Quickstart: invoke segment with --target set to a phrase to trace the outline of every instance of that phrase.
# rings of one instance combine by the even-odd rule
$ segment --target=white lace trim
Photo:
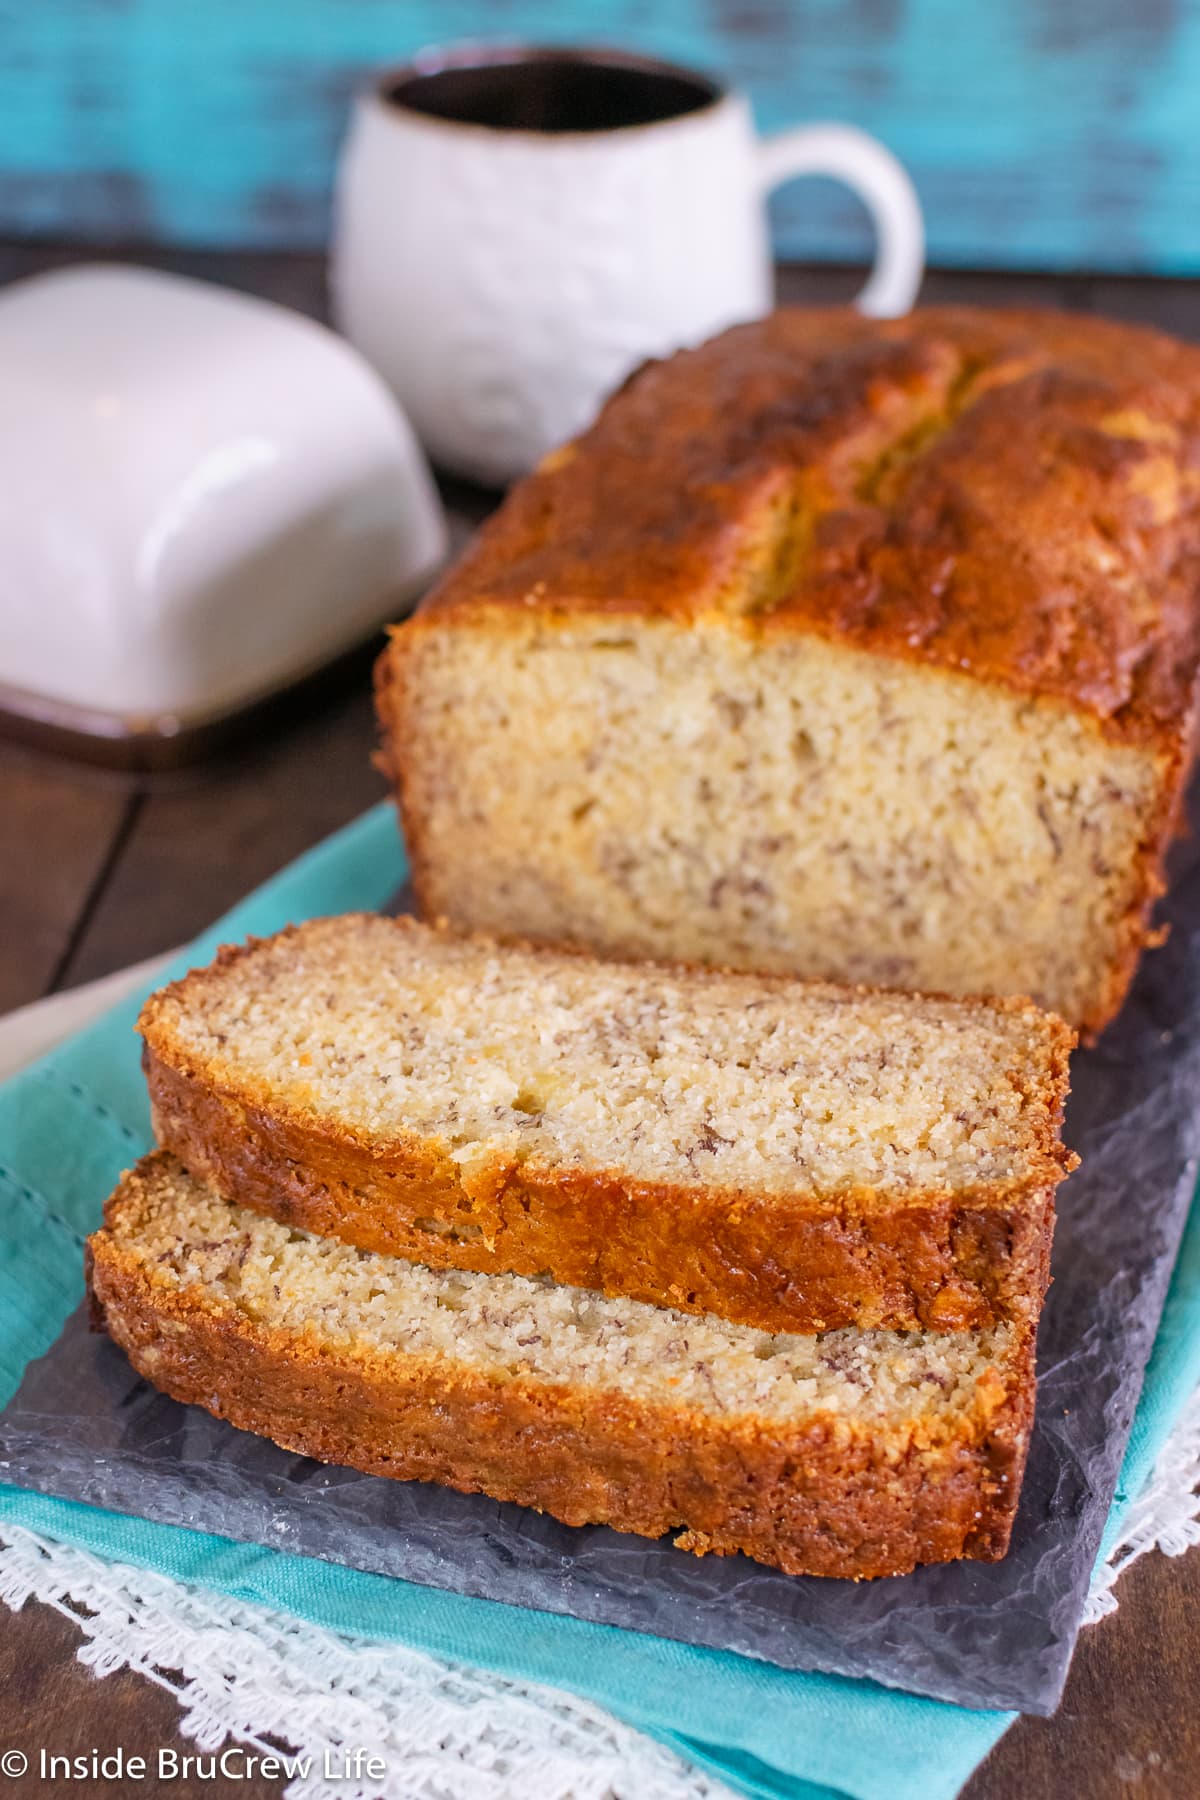
[[[100,1677],[129,1667],[175,1694],[181,1709],[180,1730],[205,1753],[232,1741],[255,1753],[308,1758],[308,1769],[294,1772],[286,1788],[287,1800],[528,1800],[733,1800],[725,1786],[600,1710],[567,1694],[508,1679],[376,1640],[323,1630],[279,1613],[94,1556],[12,1525],[0,1526],[0,1599],[15,1610],[32,1596],[70,1618],[84,1634],[78,1658]],[[1106,1563],[1096,1574],[1084,1621],[1091,1623],[1116,1609],[1115,1582],[1132,1561],[1154,1547],[1175,1556],[1200,1540],[1200,1391],[1178,1422]],[[347,1753],[357,1748],[382,1758],[388,1772],[361,1783],[345,1779]]]
[[[8,1523],[0,1527],[0,1599],[15,1610],[33,1596],[71,1619],[85,1635],[78,1657],[100,1677],[128,1667],[175,1694],[181,1708],[180,1731],[206,1753],[233,1739],[255,1753],[308,1758],[309,1771],[295,1773],[285,1789],[287,1800],[529,1800],[734,1800],[726,1787],[638,1732],[574,1696],[448,1662],[389,1643],[324,1630],[285,1615],[125,1565],[114,1564]],[[344,1778],[349,1753],[361,1749],[384,1760],[388,1772],[361,1783]]]
[[[1120,1537],[1103,1564],[1096,1570],[1084,1614],[1084,1624],[1092,1624],[1117,1609],[1116,1583],[1132,1562],[1153,1548],[1171,1556],[1178,1556],[1200,1542],[1200,1389],[1196,1390],[1181,1414],[1142,1491],[1127,1513]]]

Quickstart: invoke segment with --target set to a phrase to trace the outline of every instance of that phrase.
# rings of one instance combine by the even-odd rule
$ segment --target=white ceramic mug
[[[875,266],[856,304],[878,317],[902,313],[913,303],[924,265],[920,206],[906,172],[880,143],[849,125],[813,124],[760,141],[746,99],[686,70],[614,52],[559,51],[470,44],[428,52],[378,80],[358,102],[339,174],[332,269],[336,321],[390,383],[432,456],[445,467],[487,481],[509,481],[587,423],[600,401],[634,366],[770,310],[773,288],[765,197],[777,185],[802,173],[836,176],[857,191],[874,218],[878,244]]]

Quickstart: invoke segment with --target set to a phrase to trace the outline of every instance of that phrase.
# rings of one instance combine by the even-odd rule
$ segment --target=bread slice
[[[869,992],[702,970],[621,964],[458,937],[413,921],[359,915],[315,921],[234,950],[150,998],[140,1020],[156,1133],[193,1173],[230,1198],[307,1230],[441,1267],[507,1271],[722,1316],[767,1330],[814,1331],[843,1326],[949,1329],[1036,1318],[1046,1282],[1055,1185],[1073,1163],[1058,1138],[1071,1033],[1028,1003],[987,1004]]]
[[[518,486],[414,620],[398,628],[377,669],[384,761],[395,781],[422,911],[458,925],[633,957],[671,958],[958,994],[1028,993],[1091,1035],[1116,1012],[1151,928],[1150,913],[1192,751],[1200,639],[1194,575],[1200,550],[1200,478],[1189,448],[1200,431],[1200,351],[1148,331],[1068,315],[933,309],[890,322],[825,311],[782,311],[635,374],[587,433]]]
[[[684,1548],[745,1553],[791,1572],[860,1577],[902,1573],[923,1562],[1000,1557],[1008,1545],[1035,1398],[1030,1333],[1012,1324],[953,1334],[836,1331],[817,1337],[781,1336],[516,1276],[437,1271],[310,1236],[218,1199],[161,1152],[123,1178],[89,1247],[89,1280],[96,1318],[154,1386],[300,1453],[384,1476],[426,1480],[536,1507],[572,1525],[603,1523],[651,1537],[682,1528]]]

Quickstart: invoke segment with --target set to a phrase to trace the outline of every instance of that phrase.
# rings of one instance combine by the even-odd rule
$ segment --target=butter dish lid
[[[332,331],[279,305],[194,280],[131,267],[97,264],[36,276],[0,290],[0,711],[99,736],[173,735],[228,715],[320,668],[407,606],[446,556],[446,525],[431,475],[410,426],[387,387],[358,353]]]

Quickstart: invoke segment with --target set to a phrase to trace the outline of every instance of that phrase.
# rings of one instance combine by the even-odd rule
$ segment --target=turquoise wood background
[[[489,0],[0,0],[0,233],[167,241],[201,245],[316,246],[325,238],[332,167],[352,91],[372,64],[402,58],[424,42],[479,34],[635,46],[723,73],[750,89],[763,128],[824,116],[848,118],[880,134],[910,165],[927,211],[932,261],[942,264],[1200,273],[1200,0]],[[775,205],[776,240],[785,254],[851,260],[865,255],[868,233],[855,205],[825,183],[794,185]]]

